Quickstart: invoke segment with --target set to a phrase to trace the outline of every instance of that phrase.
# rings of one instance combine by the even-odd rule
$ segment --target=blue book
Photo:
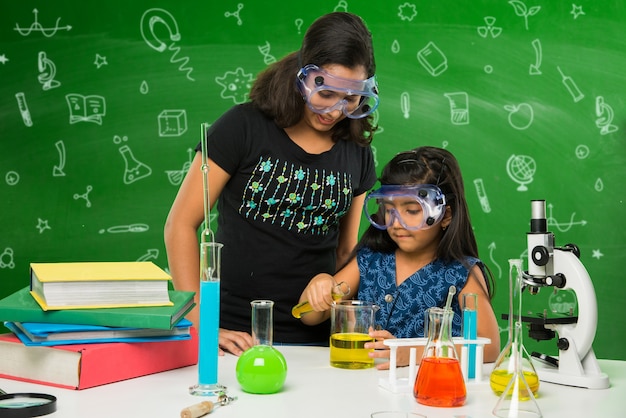
[[[192,322],[183,318],[171,329],[111,327],[91,325],[23,322],[13,322],[7,321],[3,324],[16,335],[26,346],[45,346],[113,342],[147,342],[181,340],[191,339],[190,329]]]

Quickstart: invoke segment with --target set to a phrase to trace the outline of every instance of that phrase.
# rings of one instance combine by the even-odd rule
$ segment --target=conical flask
[[[516,342],[514,331],[515,322],[520,322],[521,327],[522,277],[522,260],[518,259],[509,259],[509,306],[508,329],[508,340],[497,358],[490,376],[490,386],[494,393],[499,396],[503,393],[508,383],[511,379],[516,367],[516,361],[519,357],[521,372],[529,386],[533,395],[536,396],[539,388],[539,381],[538,376],[529,355],[523,345],[521,332]]]
[[[257,394],[270,394],[280,391],[285,381],[287,372],[287,363],[282,353],[272,346],[273,338],[273,308],[274,302],[270,300],[255,300],[251,302],[252,308],[252,336],[255,345],[244,352],[237,361],[236,370],[236,378],[245,392]]]
[[[511,357],[513,368],[510,378],[492,412],[496,416],[502,418],[542,418],[542,414],[533,394],[532,388],[526,377],[534,378],[527,372],[522,369],[522,358],[523,345],[521,344],[522,328],[522,323],[516,320],[513,341],[513,348]]]
[[[542,417],[541,413],[535,400],[539,387],[539,379],[531,360],[523,344],[522,323],[521,319],[523,282],[522,277],[522,261],[518,259],[509,259],[509,323],[508,327],[509,337],[507,342],[497,359],[490,377],[490,385],[495,394],[501,397],[493,411],[496,416],[508,418],[527,417]]]
[[[432,307],[428,309],[429,320],[428,325],[428,340],[418,371],[414,387],[414,395],[418,403],[431,406],[442,407],[449,407],[460,406],[465,403],[467,392],[462,372],[451,334],[453,310],[449,308]]]

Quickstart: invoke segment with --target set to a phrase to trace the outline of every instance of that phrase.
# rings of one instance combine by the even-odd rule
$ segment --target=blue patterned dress
[[[457,293],[452,302],[454,314],[452,329],[453,336],[462,336],[462,315],[458,300],[458,294],[467,282],[470,269],[478,263],[482,269],[482,264],[478,258],[466,257],[468,267],[457,261],[446,263],[438,258],[415,272],[400,285],[396,287],[396,260],[395,253],[379,253],[363,247],[357,254],[357,259],[360,276],[358,299],[375,303],[381,308],[376,314],[376,324],[385,329],[398,338],[407,338],[424,337],[424,316],[426,309],[436,306],[444,307],[450,286],[455,285]]]

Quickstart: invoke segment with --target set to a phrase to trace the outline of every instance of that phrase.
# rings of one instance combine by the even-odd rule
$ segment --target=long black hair
[[[360,16],[345,12],[334,12],[322,16],[313,22],[305,34],[300,50],[293,52],[271,65],[259,74],[254,82],[249,96],[252,103],[282,128],[293,126],[301,120],[304,114],[305,102],[295,83],[297,73],[305,65],[314,64],[320,67],[330,64],[338,64],[352,69],[362,65],[367,72],[368,78],[374,75],[376,68],[371,34]],[[360,119],[345,118],[334,127],[332,135],[333,141],[350,140],[362,145],[370,145],[375,128],[372,123],[373,115]]]

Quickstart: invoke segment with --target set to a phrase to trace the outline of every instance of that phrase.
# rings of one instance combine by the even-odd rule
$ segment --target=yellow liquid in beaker
[[[374,359],[369,357],[368,353],[373,351],[373,349],[365,349],[364,346],[366,342],[374,342],[374,339],[368,335],[363,333],[337,333],[330,336],[330,360],[331,366],[340,368],[353,369],[366,369],[374,366]]]
[[[496,395],[501,396],[512,378],[513,374],[505,370],[496,370],[491,373],[490,380],[490,384],[491,388]],[[537,397],[537,393],[539,388],[539,379],[536,373],[528,371],[523,371],[524,378],[534,397]],[[529,395],[524,384],[519,382],[520,393],[518,394],[520,400],[524,401],[530,399]],[[512,385],[508,393],[509,396],[512,395],[514,385]]]

